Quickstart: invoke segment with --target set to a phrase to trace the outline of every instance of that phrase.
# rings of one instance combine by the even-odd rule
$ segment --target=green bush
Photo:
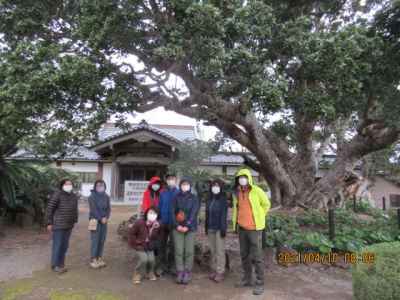
[[[394,242],[390,243],[385,243],[377,244],[363,248],[359,255],[360,258],[362,254],[370,253],[374,253],[375,259],[373,263],[358,263],[354,265],[352,269],[353,281],[353,289],[354,299],[359,300],[395,300],[400,298],[400,242]]]
[[[282,213],[275,212],[267,217],[267,225],[264,243],[264,247],[276,247],[284,245],[289,246],[299,251],[307,251],[311,250],[325,253],[333,250],[341,252],[356,252],[361,250],[365,246],[378,243],[400,241],[400,236],[395,215],[387,216],[380,212],[371,210],[371,218],[367,220],[361,218],[351,210],[343,209],[335,209],[335,238],[333,244],[328,238],[328,221],[326,212],[315,210],[304,211],[296,216],[292,216]]]
[[[42,224],[44,220],[44,216],[48,198],[54,191],[57,187],[60,180],[67,177],[76,182],[76,177],[72,174],[64,170],[53,168],[46,164],[36,164],[23,161],[6,161],[4,170],[0,174],[0,215],[7,215],[11,216],[11,220],[15,221],[16,213],[27,213],[32,215],[37,223]]]

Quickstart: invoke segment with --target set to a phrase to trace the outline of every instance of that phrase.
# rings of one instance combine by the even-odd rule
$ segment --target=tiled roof
[[[239,165],[244,164],[244,160],[242,156],[243,155],[231,153],[233,154],[227,153],[218,153],[220,154],[213,155],[203,160],[203,164],[208,165],[222,164],[220,165],[226,164]],[[248,154],[250,158],[255,159],[254,155]]]
[[[104,142],[112,139],[123,134],[142,129],[147,129],[156,133],[162,135],[166,137],[175,139],[179,141],[190,140],[196,140],[196,134],[194,126],[169,125],[149,124],[143,121],[141,123],[132,125],[128,130],[124,130],[115,126],[114,124],[108,123],[106,124],[99,130],[98,135],[99,141]]]
[[[99,160],[100,156],[94,151],[93,151],[86,147],[82,146],[78,147],[73,148],[75,149],[70,149],[63,157],[61,160]],[[10,158],[19,159],[44,159],[44,157],[43,157],[25,149],[19,149],[18,151],[10,156]],[[50,159],[57,159],[61,156],[56,154],[51,156]]]

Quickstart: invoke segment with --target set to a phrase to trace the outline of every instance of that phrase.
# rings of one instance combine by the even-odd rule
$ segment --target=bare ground
[[[195,273],[193,282],[187,286],[179,286],[174,283],[172,277],[166,276],[155,282],[144,281],[140,286],[133,286],[130,281],[134,266],[133,253],[116,233],[118,225],[122,220],[128,219],[133,212],[133,208],[123,207],[114,207],[106,245],[105,256],[108,266],[100,270],[92,270],[88,268],[89,246],[89,235],[87,229],[87,208],[82,206],[79,224],[75,227],[72,236],[67,261],[69,272],[62,275],[56,275],[49,270],[49,262],[51,241],[48,233],[36,230],[25,230],[13,228],[5,228],[5,237],[0,239],[0,300],[61,300],[65,299],[74,300],[83,300],[162,299],[169,300],[182,299],[235,300],[244,299],[287,300],[309,300],[313,299],[334,300],[343,300],[352,299],[351,275],[349,271],[337,268],[327,268],[304,265],[300,265],[286,268],[276,265],[269,265],[266,270],[266,293],[262,296],[253,296],[250,289],[234,289],[234,283],[240,275],[238,270],[240,263],[237,255],[231,258],[234,271],[230,272],[225,282],[221,284],[214,284],[207,279],[207,273],[198,269]]]

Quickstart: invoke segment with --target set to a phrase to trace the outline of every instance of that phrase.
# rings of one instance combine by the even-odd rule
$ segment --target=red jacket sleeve
[[[151,197],[150,192],[147,188],[147,190],[145,190],[143,194],[142,205],[142,212],[146,212],[150,207],[151,199],[150,199]]]

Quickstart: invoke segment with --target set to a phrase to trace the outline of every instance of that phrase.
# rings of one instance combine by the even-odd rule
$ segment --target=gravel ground
[[[81,206],[80,221],[73,231],[67,259],[67,267],[71,270],[64,275],[54,275],[49,269],[50,245],[50,237],[48,233],[35,230],[25,230],[13,228],[5,229],[5,237],[0,239],[0,299],[24,300],[31,299],[37,300],[56,299],[104,299],[111,300],[134,299],[163,299],[167,300],[186,299],[201,299],[216,300],[223,299],[238,300],[242,299],[295,300],[343,300],[352,299],[351,274],[346,270],[335,268],[312,267],[305,265],[286,267],[271,264],[266,270],[266,292],[262,297],[253,296],[250,289],[237,289],[233,287],[235,282],[239,277],[238,267],[241,265],[238,256],[231,257],[233,269],[223,284],[214,284],[209,281],[205,272],[196,270],[192,284],[185,286],[177,286],[171,277],[164,277],[156,282],[145,281],[141,286],[133,286],[130,281],[134,266],[133,253],[116,233],[118,225],[122,220],[127,220],[134,210],[127,207],[114,207],[105,251],[105,259],[108,263],[108,267],[100,270],[92,270],[88,268],[89,244],[89,236],[87,230],[87,207]]]

